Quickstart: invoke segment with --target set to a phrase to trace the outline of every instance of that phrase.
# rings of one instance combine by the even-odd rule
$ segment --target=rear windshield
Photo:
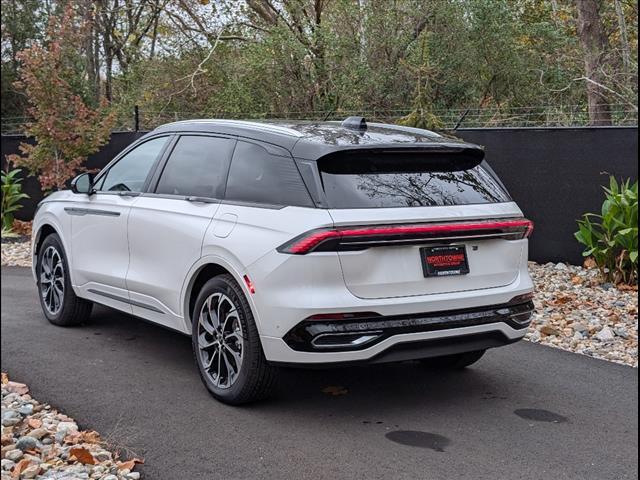
[[[328,156],[320,159],[318,163],[322,184],[326,195],[329,208],[336,208],[340,209],[464,205],[506,202],[511,200],[508,194],[486,162],[479,163],[479,160],[454,154],[421,153],[414,154],[352,153]]]

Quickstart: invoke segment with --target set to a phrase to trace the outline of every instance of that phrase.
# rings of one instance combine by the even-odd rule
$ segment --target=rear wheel
[[[71,285],[68,264],[59,236],[53,233],[47,236],[39,248],[36,270],[40,303],[44,314],[51,324],[62,326],[71,326],[80,324],[89,318],[93,303],[76,296]]]
[[[479,350],[477,351],[467,352],[458,354],[422,359],[421,363],[429,368],[452,369],[462,369],[475,363],[483,356],[486,350]]]
[[[230,274],[213,277],[202,288],[195,303],[193,315],[192,340],[193,351],[202,381],[213,396],[224,403],[238,405],[262,399],[270,394],[275,384],[276,376],[276,369],[268,364],[263,353],[259,336],[249,305],[241,289]]]

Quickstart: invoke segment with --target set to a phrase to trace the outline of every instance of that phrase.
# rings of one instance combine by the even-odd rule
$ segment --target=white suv
[[[485,161],[482,148],[428,131],[366,122],[360,117],[351,117],[343,122],[267,123],[214,120],[184,121],[161,126],[132,144],[94,177],[85,173],[75,178],[69,191],[56,192],[41,202],[34,221],[33,268],[45,317],[56,325],[73,325],[86,321],[95,302],[191,335],[195,357],[204,385],[220,400],[234,405],[264,397],[273,385],[278,365],[310,366],[414,360],[440,366],[464,367],[478,360],[486,349],[521,340],[531,319],[533,286],[527,270],[528,237],[533,228]]]

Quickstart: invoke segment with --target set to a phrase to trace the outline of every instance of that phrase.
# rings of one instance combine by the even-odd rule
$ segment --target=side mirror
[[[82,173],[73,179],[71,183],[71,192],[78,194],[85,194],[90,195],[94,192],[93,187],[93,176],[89,173]]]

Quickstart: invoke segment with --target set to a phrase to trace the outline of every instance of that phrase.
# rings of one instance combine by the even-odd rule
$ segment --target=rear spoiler
[[[317,161],[320,170],[329,173],[363,173],[374,172],[379,173],[392,172],[397,173],[423,171],[457,171],[466,170],[476,167],[483,161],[485,154],[483,149],[475,145],[451,143],[437,143],[417,146],[413,144],[406,147],[400,147],[396,145],[392,147],[362,148],[340,150],[320,157]]]

